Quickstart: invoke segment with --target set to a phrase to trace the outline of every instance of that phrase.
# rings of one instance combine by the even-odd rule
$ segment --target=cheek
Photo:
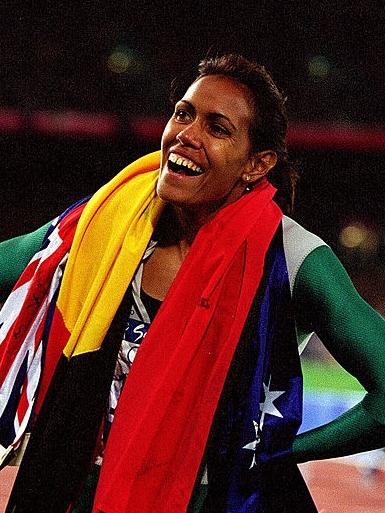
[[[164,151],[166,151],[171,142],[175,139],[176,133],[175,134],[175,128],[173,131],[173,127],[170,119],[163,132],[161,139],[161,166],[163,165],[164,157],[165,159]]]
[[[223,154],[220,164],[222,179],[229,183],[240,178],[245,171],[247,165],[248,159],[248,154],[241,152],[231,151]]]
[[[172,142],[175,138],[178,132],[177,127],[175,127],[175,124],[171,118],[167,123],[163,131],[163,133],[161,139],[161,146],[162,148],[166,146]]]

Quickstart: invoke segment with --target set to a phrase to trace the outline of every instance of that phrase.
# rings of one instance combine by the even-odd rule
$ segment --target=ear
[[[277,154],[272,150],[266,150],[253,154],[250,158],[248,168],[242,175],[242,180],[246,183],[254,183],[264,176],[276,165],[277,161]]]

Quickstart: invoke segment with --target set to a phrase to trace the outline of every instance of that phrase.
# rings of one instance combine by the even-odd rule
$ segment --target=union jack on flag
[[[68,209],[60,216],[53,221],[47,232],[40,250],[34,255],[17,282],[0,312],[0,466],[8,461],[14,450],[18,448],[32,421],[34,406],[42,373],[47,339],[60,283],[79,215],[84,206],[85,199]]]

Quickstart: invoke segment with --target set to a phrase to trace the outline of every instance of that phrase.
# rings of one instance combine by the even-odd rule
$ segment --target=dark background
[[[0,9],[0,136],[2,189],[0,197],[1,239],[33,229],[57,215],[69,204],[94,191],[134,158],[159,147],[158,132],[150,137],[133,129],[132,120],[145,116],[151,124],[162,123],[170,112],[168,93],[172,78],[192,69],[207,52],[237,51],[265,65],[288,96],[288,110],[293,129],[304,124],[342,129],[349,133],[368,128],[383,129],[385,118],[384,58],[385,54],[385,5],[384,1],[254,2],[141,2],[135,0],[100,2],[3,2]],[[362,294],[384,314],[385,252],[384,160],[385,146],[364,147],[338,149],[331,136],[329,142],[318,149],[304,143],[292,145],[292,156],[299,161],[302,173],[295,218],[327,241],[340,256]],[[118,127],[104,135],[45,129],[33,123],[34,115],[42,112],[59,113],[74,112],[112,114]],[[364,228],[370,240],[349,249],[340,242],[341,229],[353,223]],[[16,127],[10,127],[8,121],[12,116],[22,120]]]

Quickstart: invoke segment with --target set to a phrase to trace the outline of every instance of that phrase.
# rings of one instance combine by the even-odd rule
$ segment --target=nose
[[[182,146],[187,146],[195,148],[200,148],[202,144],[201,136],[200,132],[199,127],[195,121],[189,124],[182,130],[177,134],[176,138]]]

